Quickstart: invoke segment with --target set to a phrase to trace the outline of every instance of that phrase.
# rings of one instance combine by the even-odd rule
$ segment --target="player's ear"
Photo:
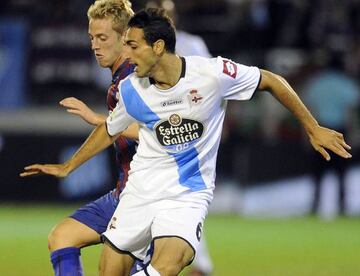
[[[158,40],[154,42],[152,47],[154,52],[155,52],[156,55],[161,56],[165,51],[165,44],[164,40],[160,39],[158,39]]]

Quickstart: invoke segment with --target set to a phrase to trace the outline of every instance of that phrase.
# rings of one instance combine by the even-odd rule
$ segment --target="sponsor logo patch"
[[[182,99],[179,99],[175,100],[171,100],[162,102],[159,104],[163,107],[170,106],[178,105],[183,103],[183,100]]]
[[[175,153],[187,150],[193,147],[197,141],[201,138],[204,131],[204,127],[202,123],[197,121],[185,118],[181,118],[181,116],[177,114],[172,114],[168,119],[160,122],[155,126],[156,135],[159,142],[168,152]]]
[[[223,60],[223,73],[228,75],[233,78],[236,78],[237,72],[237,66],[234,62],[227,60]]]

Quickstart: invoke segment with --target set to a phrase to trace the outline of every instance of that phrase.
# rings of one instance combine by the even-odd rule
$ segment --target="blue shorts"
[[[106,194],[96,200],[89,203],[81,207],[73,213],[70,217],[84,224],[90,228],[94,230],[99,234],[101,234],[106,231],[108,224],[112,217],[119,202],[119,200],[116,196],[115,189]],[[130,275],[131,275],[139,271],[145,267],[145,264],[141,261],[137,260],[133,267]]]
[[[115,195],[114,189],[96,200],[89,203],[81,207],[73,213],[70,217],[84,224],[95,231],[99,234],[101,234],[106,231],[108,224],[111,219],[114,212],[120,200]]]

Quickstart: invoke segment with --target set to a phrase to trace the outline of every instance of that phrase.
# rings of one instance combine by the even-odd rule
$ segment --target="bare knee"
[[[51,252],[58,249],[69,247],[75,247],[79,248],[93,244],[96,244],[100,242],[100,236],[97,232],[85,225],[71,218],[66,218],[52,229],[48,236],[48,247]]]
[[[163,276],[174,276],[179,274],[190,262],[190,259],[189,261],[179,260],[171,260],[167,258],[163,258],[152,261],[151,260],[151,265]]]
[[[50,232],[48,236],[48,248],[51,252],[60,248],[64,248],[62,246],[62,244],[65,244],[66,236],[62,230],[62,228],[57,225],[50,231]]]
[[[154,259],[151,262],[152,266],[163,276],[171,276],[178,275],[191,261],[191,257],[190,257],[185,254],[182,254],[177,256],[171,255],[164,255],[160,258]]]
[[[179,274],[182,270],[184,268],[181,264],[177,263],[172,263],[156,262],[152,263],[152,265],[160,275],[165,276],[174,276]]]

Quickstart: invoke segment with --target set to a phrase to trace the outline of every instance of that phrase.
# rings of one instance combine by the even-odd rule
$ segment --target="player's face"
[[[124,41],[125,45],[124,50],[125,57],[129,60],[129,62],[135,65],[135,72],[138,77],[153,76],[155,66],[159,58],[155,53],[152,46],[147,44],[144,37],[143,29],[137,28],[129,28],[126,32]]]
[[[105,18],[103,19],[91,19],[89,23],[89,27],[88,31],[91,43],[91,47],[100,66],[105,67],[112,68],[116,61],[122,53],[123,43],[123,36],[122,36],[112,28],[112,18]]]

